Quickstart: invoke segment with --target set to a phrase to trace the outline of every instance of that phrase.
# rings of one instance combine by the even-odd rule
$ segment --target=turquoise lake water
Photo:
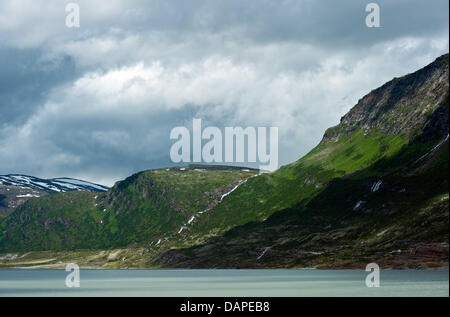
[[[273,297],[286,296],[449,296],[449,269],[425,270],[381,270],[380,275],[380,288],[366,288],[365,281],[368,272],[360,270],[80,270],[80,288],[67,288],[65,282],[66,277],[69,273],[63,270],[6,270],[0,270],[0,296],[178,296],[182,297],[209,296],[233,296],[256,297],[269,296]]]

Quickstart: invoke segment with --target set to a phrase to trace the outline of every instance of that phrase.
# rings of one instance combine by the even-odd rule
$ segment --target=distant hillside
[[[9,214],[17,207],[25,202],[29,199],[43,196],[49,193],[46,192],[28,188],[24,188],[17,186],[10,186],[0,185],[0,219],[7,216]]]
[[[17,207],[24,203],[31,198],[37,198],[48,194],[71,191],[104,192],[108,190],[108,187],[81,180],[70,178],[63,178],[43,179],[31,176],[16,174],[11,174],[7,175],[0,175],[0,218],[4,217],[12,212]]]
[[[0,185],[13,186],[17,186],[23,188],[33,189],[47,192],[49,193],[64,192],[76,190],[80,190],[94,192],[103,192],[108,191],[109,187],[77,179],[69,178],[66,177],[49,179],[43,179],[31,176],[18,174],[9,174],[7,175],[0,175]]]

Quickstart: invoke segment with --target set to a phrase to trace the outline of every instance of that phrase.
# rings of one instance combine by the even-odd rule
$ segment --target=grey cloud
[[[239,1],[114,1],[100,3],[79,0],[81,8],[81,29],[68,29],[63,26],[65,14],[63,3],[33,1],[19,8],[7,0],[0,3],[0,72],[0,173],[25,173],[43,177],[64,176],[78,177],[109,184],[136,171],[172,165],[169,158],[169,131],[175,126],[191,124],[194,117],[203,118],[205,125],[221,126],[280,126],[280,164],[294,161],[317,144],[326,128],[337,123],[340,117],[366,93],[394,77],[417,70],[448,50],[448,1],[380,1],[382,29],[370,29],[365,26],[365,1],[271,1],[267,0]]]
[[[405,36],[424,36],[435,34],[436,30],[448,31],[448,1],[444,0],[421,1],[417,0],[380,0],[375,2],[380,5],[382,29],[368,29],[365,25],[365,9],[366,1],[344,0],[337,2],[333,0],[253,0],[243,1],[237,0],[217,1],[201,0],[180,2],[176,0],[152,1],[121,1],[95,2],[84,0],[77,1],[81,7],[82,29],[68,29],[63,25],[65,14],[62,1],[50,1],[29,1],[23,6],[11,5],[12,1],[4,1],[0,8],[5,13],[0,15],[5,22],[0,25],[0,36],[6,44],[17,45],[50,45],[58,41],[66,41],[100,36],[112,28],[132,33],[167,32],[173,41],[180,41],[186,36],[208,34],[230,37],[236,40],[247,40],[267,42],[296,41],[324,46],[342,47],[352,45],[365,45]]]
[[[5,123],[21,123],[32,114],[33,110],[45,101],[46,96],[52,88],[77,77],[79,74],[75,68],[73,60],[70,56],[61,56],[56,60],[41,61],[41,51],[37,49],[29,49],[23,50],[8,48],[0,49],[0,114],[0,126]]]

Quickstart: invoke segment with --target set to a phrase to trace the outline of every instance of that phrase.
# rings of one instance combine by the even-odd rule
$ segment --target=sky
[[[228,127],[279,127],[279,164],[284,165],[299,159],[319,143],[326,129],[339,123],[340,118],[366,94],[388,81],[421,68],[449,50],[449,0],[390,0],[376,1],[380,8],[380,28],[366,27],[366,5],[371,1],[353,0],[187,0],[114,0],[90,1],[34,0],[1,0],[0,5],[0,174],[21,173],[45,178],[58,177],[73,177],[109,185],[138,171],[173,166],[169,152],[174,141],[169,139],[170,131],[177,126],[192,127],[193,118],[201,118],[203,126]],[[65,5],[70,2],[78,3],[80,10],[80,27],[67,28]]]

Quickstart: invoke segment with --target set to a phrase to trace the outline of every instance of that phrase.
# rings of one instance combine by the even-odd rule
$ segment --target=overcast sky
[[[421,68],[449,50],[449,0],[394,0],[377,1],[381,10],[381,28],[369,28],[365,25],[367,1],[355,0],[324,1],[312,0],[159,0],[136,1],[132,0],[74,1],[80,5],[80,28],[67,28],[65,6],[70,1],[52,0],[0,0],[0,174],[21,173],[47,178],[61,176],[75,177],[109,185],[137,171],[171,165],[169,150],[173,142],[169,138],[170,129],[180,125],[190,127],[193,118],[201,118],[204,125],[224,126],[279,126],[279,160],[281,165],[297,160],[320,142],[325,129],[338,123],[340,118],[363,96],[386,81]]]

